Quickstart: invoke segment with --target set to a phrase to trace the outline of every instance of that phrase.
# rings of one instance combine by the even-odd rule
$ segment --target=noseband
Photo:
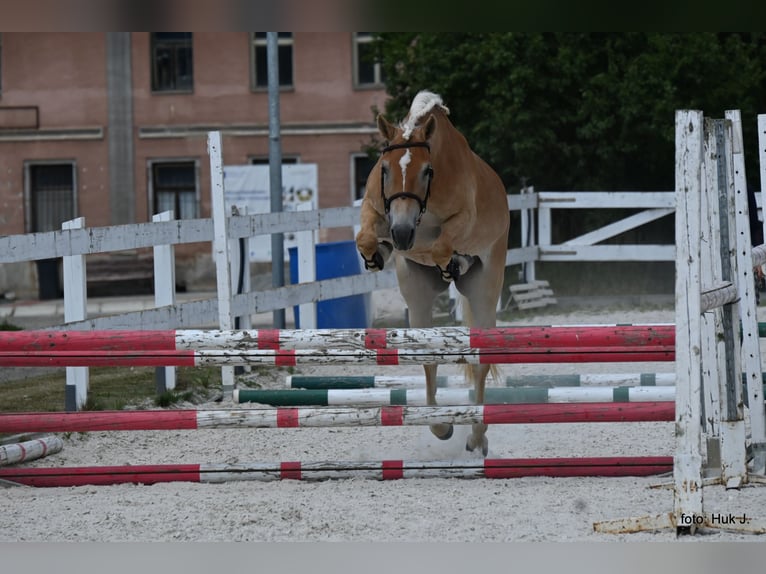
[[[430,187],[433,174],[433,169],[429,167],[427,173],[428,179],[425,197],[422,199],[417,195],[410,192],[403,192],[397,193],[387,198],[384,193],[383,171],[381,169],[381,196],[384,203],[385,214],[388,214],[390,210],[390,205],[393,200],[401,198],[407,198],[416,200],[419,204],[420,210],[416,223],[419,224],[422,217],[426,210],[428,201],[430,194]],[[430,152],[430,145],[426,142],[409,142],[397,144],[389,145],[382,150],[382,154],[398,149],[406,149],[416,147],[421,147],[425,148]]]

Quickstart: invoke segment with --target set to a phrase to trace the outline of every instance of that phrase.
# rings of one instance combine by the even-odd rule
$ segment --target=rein
[[[430,187],[433,174],[433,169],[429,168],[427,173],[428,180],[425,197],[422,199],[416,194],[409,192],[403,192],[397,193],[387,198],[384,193],[383,171],[381,169],[381,197],[384,203],[384,208],[387,215],[390,211],[390,205],[393,200],[401,198],[407,198],[416,200],[421,210],[415,224],[419,224],[426,210],[428,201],[430,194]],[[406,142],[408,143],[393,144],[383,148],[381,153],[384,154],[390,151],[398,149],[406,149],[416,147],[421,147],[425,148],[430,152],[430,145],[426,142]]]

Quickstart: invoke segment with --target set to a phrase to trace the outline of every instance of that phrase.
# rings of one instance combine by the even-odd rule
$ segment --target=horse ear
[[[394,139],[395,133],[396,128],[384,118],[382,114],[377,115],[377,125],[378,129],[381,134],[387,141],[391,141]]]
[[[433,114],[430,114],[423,127],[424,137],[425,141],[429,141],[434,132],[436,128],[436,120]]]

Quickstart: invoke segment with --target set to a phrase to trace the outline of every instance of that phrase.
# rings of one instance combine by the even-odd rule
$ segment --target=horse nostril
[[[391,228],[392,239],[396,248],[400,250],[407,250],[411,248],[413,244],[415,231],[414,227],[407,225],[396,225]]]

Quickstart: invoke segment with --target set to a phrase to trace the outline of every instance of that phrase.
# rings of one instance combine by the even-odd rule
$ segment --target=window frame
[[[352,153],[350,159],[349,177],[350,181],[350,193],[352,202],[363,199],[365,191],[365,185],[370,172],[362,176],[358,173],[357,164],[357,160],[367,160],[372,162],[371,170],[374,166],[376,162],[370,158],[368,154],[362,153]],[[359,193],[359,197],[357,197],[357,182],[361,182],[363,177],[364,182]]]
[[[269,165],[269,159],[268,155],[260,155],[254,155],[248,156],[247,160],[249,165]],[[280,162],[284,165],[300,164],[301,160],[300,156],[296,155],[283,155]]]
[[[154,179],[155,167],[160,165],[185,164],[192,164],[194,171],[194,190],[195,212],[194,217],[184,219],[197,219],[202,217],[201,210],[200,167],[198,158],[188,157],[164,157],[160,158],[152,158],[147,160],[147,186],[148,208],[148,216],[150,220],[156,214],[162,212],[154,210],[157,206],[157,189]],[[173,214],[175,220],[182,219],[180,214],[175,209]]]
[[[263,92],[268,91],[268,84],[264,85],[258,85],[257,52],[258,48],[266,49],[267,38],[256,37],[263,32],[251,32],[249,35],[250,57],[250,87],[252,92]],[[292,33],[285,33],[290,35],[289,37],[283,36],[278,36],[278,46],[290,46],[290,84],[282,84],[280,80],[279,91],[292,91],[295,87],[295,50],[294,37]]]
[[[158,43],[162,43],[181,44],[180,40],[172,41],[168,39],[160,40],[156,38],[156,32],[149,32],[150,81],[150,90],[153,95],[176,94],[190,94],[194,93],[194,36],[192,32],[188,32],[188,45],[190,53],[190,86],[182,88],[174,87],[176,88],[166,89],[158,87],[157,71],[155,51]],[[177,68],[176,71],[176,77],[174,81],[177,85]]]
[[[24,210],[25,218],[24,227],[27,233],[41,232],[36,229],[35,220],[35,215],[33,208],[32,168],[42,166],[67,165],[71,167],[72,173],[72,190],[71,194],[72,208],[72,214],[70,220],[79,217],[79,213],[78,206],[79,202],[77,161],[74,159],[36,159],[34,160],[24,160],[23,165],[24,189]]]
[[[385,88],[385,82],[381,63],[377,61],[373,63],[373,69],[374,81],[362,83],[360,79],[360,67],[362,63],[360,58],[359,49],[361,44],[371,44],[373,41],[372,33],[366,32],[352,32],[352,52],[353,88],[360,90]]]

